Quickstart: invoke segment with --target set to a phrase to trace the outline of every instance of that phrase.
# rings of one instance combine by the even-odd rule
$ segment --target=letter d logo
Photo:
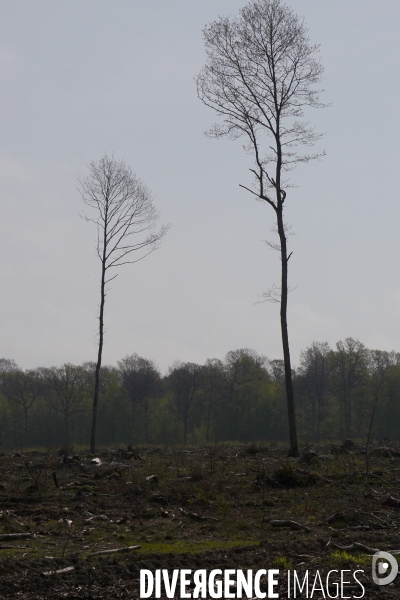
[[[374,554],[372,564],[372,575],[374,583],[380,586],[387,585],[394,581],[398,573],[398,569],[399,569],[397,561],[395,557],[389,553],[382,551],[380,551]]]

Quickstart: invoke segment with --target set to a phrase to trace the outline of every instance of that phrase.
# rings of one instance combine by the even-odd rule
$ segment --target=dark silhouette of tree
[[[366,366],[369,378],[368,385],[368,392],[365,404],[367,407],[366,421],[367,425],[366,446],[366,454],[368,459],[369,445],[373,438],[374,429],[379,428],[379,421],[382,421],[382,417],[384,400],[390,395],[392,380],[391,376],[400,363],[400,354],[393,351],[391,353],[379,350],[367,350],[366,362]],[[396,418],[396,407],[392,405],[390,408],[390,419]],[[385,430],[378,432],[385,437]],[[369,462],[367,458],[367,472],[369,467]]]
[[[142,183],[125,163],[105,155],[96,163],[92,162],[89,166],[89,176],[80,180],[82,201],[94,212],[94,217],[84,215],[85,219],[97,225],[97,254],[101,262],[101,271],[98,354],[95,372],[92,425],[90,446],[91,452],[95,452],[100,373],[104,340],[104,310],[107,284],[117,277],[118,273],[112,276],[109,272],[123,265],[137,262],[155,250],[168,230],[167,226],[161,227],[158,231],[154,231],[159,216],[153,203],[153,199],[147,187]],[[131,253],[137,253],[134,261]]]
[[[9,395],[8,393],[12,376],[19,368],[14,359],[0,358],[0,401],[2,398],[9,400]],[[1,410],[0,433],[0,445],[3,443],[9,432],[9,418],[7,402],[1,402],[0,406]]]
[[[254,166],[250,170],[255,177],[253,187],[241,186],[271,207],[275,215],[279,244],[269,244],[280,252],[281,264],[281,285],[277,299],[275,286],[265,296],[280,303],[281,330],[284,360],[291,456],[298,456],[297,434],[287,320],[288,268],[287,229],[284,222],[283,211],[289,185],[284,175],[300,162],[307,162],[321,155],[297,152],[296,146],[311,146],[320,137],[303,118],[303,107],[321,107],[315,85],[320,81],[323,69],[316,57],[319,46],[310,45],[304,22],[279,0],[254,0],[240,10],[240,19],[219,18],[204,29],[204,39],[208,60],[197,78],[198,97],[223,119],[208,132],[210,136],[218,138],[225,136],[234,139],[244,136],[246,140],[245,150],[253,156]]]
[[[273,380],[280,383],[284,384],[285,380],[285,368],[284,361],[280,359],[274,359],[269,361],[269,369],[271,373]]]
[[[297,377],[303,396],[308,400],[307,411],[307,423],[311,430],[311,436],[314,441],[318,441],[321,436],[321,428],[324,418],[328,399],[330,395],[329,385],[330,381],[330,349],[328,343],[314,342],[307,348],[300,353],[300,362]],[[311,408],[311,417],[310,419],[309,408]]]
[[[400,353],[391,352],[389,356],[389,364],[382,374],[384,380],[383,385],[383,389],[378,389],[379,393],[379,400],[377,413],[378,421],[378,431],[381,439],[385,437],[393,440],[400,437],[399,427],[400,419]],[[378,373],[371,373],[371,366],[370,363],[368,369],[373,377],[379,375]],[[379,382],[373,387],[378,388]]]
[[[244,420],[248,424],[247,430],[251,429],[251,419],[248,418],[251,413],[251,405],[256,401],[257,393],[257,387],[267,380],[269,381],[269,376],[266,367],[268,359],[247,348],[228,352],[224,359],[221,377],[220,393],[224,399],[223,408],[223,420],[229,432],[229,439],[238,439],[238,431],[243,430]]]
[[[12,359],[0,358],[0,393],[4,393],[9,380],[9,375],[16,372],[19,368],[15,361]]]
[[[348,437],[356,433],[360,433],[363,414],[362,409],[365,404],[363,397],[363,388],[367,378],[367,366],[368,352],[366,347],[360,342],[352,338],[347,338],[343,341],[336,342],[336,351],[332,353],[332,387],[339,401],[340,407],[340,427],[341,433]]]
[[[51,393],[46,396],[46,400],[52,408],[62,416],[63,422],[63,445],[65,450],[69,449],[71,442],[70,431],[71,423],[76,416],[84,410],[85,391],[87,393],[89,386],[89,378],[90,372],[83,366],[76,366],[68,363],[60,367],[44,368],[40,369],[43,382],[47,385]]]
[[[183,443],[187,444],[189,421],[195,401],[199,396],[201,388],[201,366],[193,363],[185,363],[175,362],[170,369],[168,380],[169,386],[173,393],[174,400],[178,414],[183,426]]]
[[[149,443],[149,415],[155,399],[160,392],[161,382],[161,377],[154,361],[143,358],[135,354],[126,357],[118,362],[119,369],[123,386],[127,390],[132,409],[132,422],[134,421],[135,415],[135,410],[138,406],[142,409],[144,417],[143,429],[144,431],[144,442]]]
[[[223,369],[222,361],[215,359],[207,359],[206,363],[201,369],[201,385],[204,395],[204,400],[206,404],[206,441],[208,442],[210,438],[210,431],[211,425],[214,415],[217,402],[220,400],[221,396],[220,392]]]
[[[9,373],[9,377],[6,394],[11,402],[22,409],[24,426],[23,425],[24,437],[24,441],[25,445],[28,445],[28,434],[29,412],[38,397],[41,390],[41,382],[38,373],[33,370],[24,372],[22,369],[17,369]]]

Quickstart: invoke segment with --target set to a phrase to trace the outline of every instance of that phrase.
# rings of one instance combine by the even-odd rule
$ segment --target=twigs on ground
[[[88,555],[88,558],[91,557],[99,555],[111,554],[118,553],[126,553],[131,552],[131,551],[140,549],[141,547],[140,545],[136,545],[134,546],[130,546],[122,548],[113,549],[109,549],[97,551]]]

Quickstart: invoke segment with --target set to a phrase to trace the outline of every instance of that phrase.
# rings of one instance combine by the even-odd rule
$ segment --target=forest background
[[[98,441],[99,445],[144,444],[201,444],[228,441],[252,442],[265,441],[285,442],[287,435],[287,416],[283,360],[270,360],[250,349],[229,351],[223,360],[209,359],[203,364],[175,362],[163,377],[154,361],[132,354],[118,361],[117,366],[103,366],[101,372],[101,391],[98,421]],[[398,439],[400,435],[400,353],[366,349],[358,340],[347,338],[331,349],[327,343],[315,342],[301,352],[298,368],[293,372],[297,410],[299,437],[302,442],[327,442],[345,438],[353,438],[365,443],[371,439]],[[3,447],[62,447],[70,452],[73,445],[84,447],[89,437],[95,363],[86,363],[79,365],[65,364],[59,367],[22,370],[11,359],[0,359],[0,439]]]

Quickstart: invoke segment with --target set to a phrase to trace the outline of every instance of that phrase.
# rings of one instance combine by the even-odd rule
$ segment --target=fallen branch
[[[359,531],[382,530],[387,529],[395,529],[398,527],[394,524],[388,525],[381,524],[377,523],[379,524],[362,525],[354,526],[348,526],[347,528],[348,530]]]
[[[0,534],[0,540],[13,540],[31,538],[33,534],[29,533],[12,533],[10,534]]]
[[[309,531],[310,533],[311,529],[310,528],[295,521],[289,520],[270,520],[270,525],[274,527],[287,527],[293,529]]]
[[[136,546],[123,547],[125,548],[111,549],[104,550],[93,552],[95,553],[88,554],[88,558],[93,556],[100,555],[115,553],[127,553],[134,550],[140,549],[142,547],[139,545],[134,545]]]
[[[380,504],[383,506],[389,506],[391,507],[400,508],[400,500],[395,498],[390,494],[385,494],[381,496],[380,500]]]
[[[211,517],[206,517],[199,515],[196,513],[187,511],[182,508],[177,509],[184,515],[189,517],[195,520],[202,521],[210,520],[213,521],[220,521],[220,519]]]
[[[360,551],[364,552],[368,554],[374,554],[380,550],[376,548],[372,548],[361,543],[355,542],[348,546],[341,546],[337,544],[331,542],[331,545],[336,548],[347,552],[351,552]]]
[[[52,576],[58,574],[62,574],[70,572],[74,570],[75,568],[74,566],[70,566],[63,569],[58,570],[54,571],[51,571],[43,572],[44,577],[45,576]]]

